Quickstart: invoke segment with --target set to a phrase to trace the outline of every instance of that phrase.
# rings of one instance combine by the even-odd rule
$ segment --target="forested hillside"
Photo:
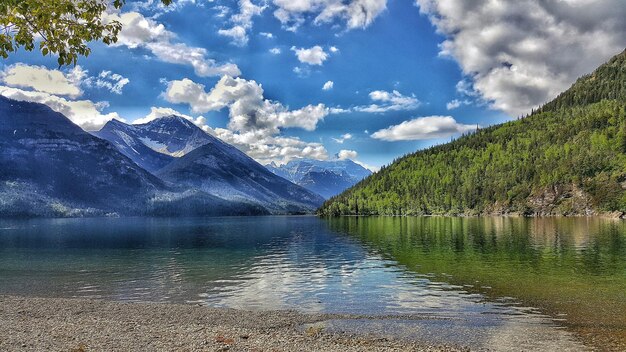
[[[612,212],[626,212],[626,50],[589,75],[582,77],[568,90],[527,117],[514,121],[480,130],[450,143],[434,147],[404,156],[340,195],[328,200],[318,212],[323,215],[377,215],[464,214],[497,214],[514,213],[528,215],[579,215]]]

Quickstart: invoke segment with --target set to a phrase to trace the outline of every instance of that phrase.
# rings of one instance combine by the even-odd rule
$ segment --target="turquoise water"
[[[256,310],[295,309],[300,311],[385,316],[414,316],[420,319],[328,321],[328,329],[373,331],[407,337],[428,336],[429,341],[487,346],[498,336],[507,336],[512,349],[520,346],[513,335],[537,348],[547,348],[556,341],[563,350],[568,345],[575,350],[591,336],[611,340],[611,348],[623,342],[626,277],[626,230],[623,223],[578,219],[549,219],[351,218],[324,220],[313,217],[251,217],[247,218],[225,218],[155,219],[147,218],[20,220],[0,221],[0,294],[111,299],[125,301],[171,302]],[[617,317],[602,318],[584,311],[589,307],[594,311],[606,310]],[[612,328],[597,328],[604,318]]]

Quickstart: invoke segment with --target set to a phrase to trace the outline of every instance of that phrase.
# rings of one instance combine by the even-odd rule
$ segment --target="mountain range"
[[[623,217],[626,212],[626,50],[611,59],[592,73],[582,77],[569,89],[528,116],[506,123],[482,129],[451,142],[404,156],[343,193],[327,201],[318,212],[324,215],[412,215],[435,214],[469,215],[484,214],[555,215],[583,215],[606,214]]]
[[[64,116],[41,104],[17,101],[0,96],[0,216],[85,216],[118,215],[242,215],[308,213],[313,212],[323,201],[322,197],[275,175],[239,150],[206,133],[186,119],[175,116],[160,118],[142,125],[130,125],[114,120],[92,135],[74,124]]]
[[[297,159],[282,165],[272,163],[265,166],[275,174],[322,196],[327,199],[340,193],[373,173],[371,171],[349,159],[341,160],[325,160]]]

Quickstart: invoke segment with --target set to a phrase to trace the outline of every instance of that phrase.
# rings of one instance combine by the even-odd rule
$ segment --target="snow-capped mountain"
[[[170,186],[142,168],[121,153],[109,142],[93,136],[74,124],[64,116],[41,104],[17,101],[0,96],[0,217],[25,216],[71,216],[102,215],[112,213],[123,215],[219,215],[262,214],[268,212],[257,205],[241,202],[234,202],[222,199],[198,190]]]
[[[179,158],[157,172],[157,176],[166,181],[199,189],[222,198],[234,201],[248,202],[261,205],[272,213],[305,213],[313,211],[325,201],[322,197],[276,175],[236,148],[217,139]]]
[[[181,157],[193,150],[216,139],[200,129],[191,122],[179,116],[166,116],[143,124],[131,125],[115,120],[110,121],[99,131],[93,133],[93,134],[114,144],[118,150],[143,168],[153,173],[167,165],[176,157]]]
[[[291,161],[283,165],[278,165],[274,163],[265,166],[273,173],[320,195],[327,199],[342,192],[370,175],[371,171],[356,163],[351,160],[329,160],[325,161],[306,159],[300,159]]]
[[[74,124],[64,116],[41,104],[11,100],[0,96],[0,217],[23,216],[76,216],[113,214],[124,215],[245,215],[312,212],[324,201],[320,196],[277,176],[236,148],[206,133],[187,120],[173,116],[158,119],[143,125],[129,125],[113,120],[94,136]]]
[[[164,188],[164,183],[119,153],[112,145],[85,132],[62,115],[53,111],[45,105],[15,101],[0,96],[0,209],[4,211],[29,214],[40,212],[45,213],[81,211],[88,212],[110,212],[119,210],[126,211],[133,207],[130,200],[135,199],[139,202],[145,202],[148,194]]]
[[[292,213],[313,212],[322,202],[321,197],[276,176],[238,149],[205,132],[186,119],[176,116],[160,117],[146,124],[130,125],[117,121],[111,121],[94,135],[110,141],[124,154],[133,160],[140,166],[153,173],[162,179],[176,185],[195,188],[227,200],[257,205],[273,213]]]

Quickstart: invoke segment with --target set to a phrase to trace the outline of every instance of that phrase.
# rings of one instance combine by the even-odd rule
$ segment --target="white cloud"
[[[269,52],[274,55],[278,55],[282,52],[280,48],[276,47],[274,48],[269,49]]]
[[[448,110],[452,110],[457,108],[461,106],[461,101],[457,99],[454,99],[446,104],[447,111]]]
[[[340,160],[344,160],[348,159],[350,160],[354,160],[358,157],[358,153],[356,151],[352,150],[340,150],[340,151],[337,155],[338,159]]]
[[[614,55],[623,50],[626,36],[626,7],[623,0],[583,0],[549,1],[523,0],[513,1],[415,0],[422,12],[428,15],[439,31],[448,37],[441,45],[441,54],[455,58],[465,73],[474,80],[474,88],[493,108],[501,110],[513,116],[521,115],[550,100],[574,82],[576,78],[591,71]]]
[[[369,97],[374,103],[364,106],[359,106],[354,109],[355,111],[373,113],[382,113],[390,111],[403,111],[416,109],[422,104],[413,94],[409,96],[404,95],[396,90],[389,92],[387,91],[377,90],[369,93]]]
[[[265,165],[274,162],[282,164],[294,159],[306,158],[320,160],[328,160],[328,153],[322,144],[305,142],[297,138],[272,135],[268,135],[263,131],[234,132],[228,129],[216,128],[211,133],[226,142],[235,146],[256,160],[260,163]]]
[[[72,72],[66,73],[56,69],[50,70],[43,66],[33,66],[21,63],[6,66],[4,70],[0,72],[0,80],[10,86],[24,88],[28,88],[39,92],[66,96],[75,98],[83,94],[80,88],[81,82],[85,75],[85,71],[82,70],[80,66],[76,66]]]
[[[261,32],[258,34],[268,39],[273,39],[275,36],[274,37],[273,33],[269,32]]]
[[[251,19],[255,16],[261,15],[263,11],[267,8],[267,4],[262,6],[256,5],[250,0],[239,0],[239,13],[232,15],[229,21],[233,23],[233,25],[230,29],[219,29],[218,34],[232,38],[234,44],[240,46],[245,46],[249,40],[247,31],[252,28],[253,23]]]
[[[139,1],[126,2],[131,9],[137,11],[154,14],[150,17],[157,18],[167,13],[172,12],[176,12],[182,10],[185,6],[190,5],[195,5],[200,7],[204,7],[204,2],[197,0],[174,0],[168,5],[163,4],[161,0],[143,0]],[[213,3],[213,0],[207,0],[208,4]]]
[[[221,64],[217,64],[215,60],[207,58],[208,53],[206,49],[197,47],[191,47],[183,43],[175,42],[176,36],[175,34],[165,29],[163,25],[136,12],[129,12],[120,14],[110,14],[106,15],[105,20],[110,21],[116,20],[122,24],[122,29],[118,37],[118,42],[112,45],[121,46],[125,46],[132,49],[137,48],[144,48],[150,51],[155,57],[164,62],[178,64],[187,65],[193,67],[196,74],[203,77],[210,76],[219,76],[226,75],[237,76],[241,73],[237,65],[231,63]]]
[[[326,150],[321,144],[304,142],[297,138],[280,136],[282,128],[299,128],[311,131],[329,114],[329,109],[322,104],[305,106],[299,109],[292,110],[278,102],[265,99],[262,86],[253,80],[225,76],[207,93],[205,86],[187,79],[168,82],[168,86],[163,95],[166,100],[172,103],[183,104],[189,104],[193,113],[202,113],[210,111],[217,111],[228,108],[230,119],[227,130],[218,128],[214,130],[204,127],[207,131],[236,146],[258,161],[264,163],[271,161],[286,161],[299,157],[305,157],[319,159],[324,159],[328,157]]]
[[[338,138],[332,138],[334,141],[340,144],[343,144],[345,141],[353,138],[353,135],[349,133],[345,133],[347,134],[344,134]]]
[[[389,141],[396,141],[419,140],[445,138],[454,135],[476,130],[479,126],[475,125],[458,124],[452,116],[429,116],[427,117],[421,117],[400,123],[378,131],[370,135],[374,138]]]
[[[332,46],[329,48],[330,52],[335,53],[339,52],[339,49],[337,48],[338,47]]]
[[[329,55],[330,54],[326,53],[322,47],[318,45],[308,48],[300,48],[292,47],[291,50],[294,51],[296,56],[300,62],[305,64],[312,65],[322,65],[324,61],[328,59]]]
[[[212,8],[215,12],[216,11],[215,17],[220,18],[224,18],[230,13],[231,9],[227,6],[221,5],[217,5],[219,6],[215,6]]]
[[[55,69],[48,69],[42,66],[33,66],[20,63],[14,65],[6,66],[4,70],[0,72],[0,80],[7,86],[0,86],[0,94],[13,99],[41,103],[46,105],[55,111],[63,114],[76,124],[86,130],[96,130],[102,127],[105,123],[114,118],[120,119],[116,113],[104,114],[100,112],[109,107],[109,102],[93,102],[89,100],[75,100],[83,94],[81,87],[103,88],[115,93],[119,94],[124,86],[130,81],[126,78],[110,71],[102,71],[97,77],[90,77],[87,70],[78,65],[68,71],[62,71]]]
[[[337,0],[272,0],[277,9],[273,14],[283,25],[285,29],[295,31],[298,27],[304,23],[307,18],[313,18],[313,23],[317,25],[325,23],[332,23],[339,20],[344,22],[347,29],[365,28],[371,24],[386,8],[387,0],[351,0],[347,1]]]
[[[165,99],[172,103],[181,103],[188,104],[194,113],[202,113],[210,111],[217,111],[228,107],[230,114],[230,129],[240,131],[267,129],[275,133],[282,127],[296,127],[308,130],[314,130],[318,122],[324,119],[329,113],[328,109],[323,104],[309,105],[297,110],[291,110],[279,103],[264,98],[264,92],[262,86],[252,80],[225,76],[207,93],[204,85],[196,83],[188,79],[170,81],[164,95]]]
[[[340,114],[356,112],[375,113],[385,113],[391,111],[407,111],[414,110],[420,107],[422,103],[417,98],[414,94],[409,95],[405,95],[396,90],[390,92],[381,90],[377,90],[369,93],[369,97],[372,103],[368,105],[361,105],[348,108],[334,107],[329,109],[329,114]]]
[[[107,89],[109,91],[116,94],[121,94],[123,89],[130,81],[129,79],[120,75],[107,70],[103,70],[97,77],[89,77],[84,80],[83,84],[89,87],[94,87]]]
[[[104,102],[95,103],[89,100],[71,100],[44,92],[27,91],[22,89],[3,86],[0,86],[0,95],[17,100],[34,102],[44,104],[48,106],[55,111],[63,114],[73,122],[88,131],[98,130],[107,122],[113,118],[124,121],[117,113],[102,114],[100,110],[104,108],[108,107],[108,103]]]
[[[303,66],[305,65],[301,66],[298,66],[293,69],[293,71],[298,77],[303,78],[309,77],[311,73],[311,70],[309,66]]]
[[[465,100],[453,99],[453,100],[447,103],[446,106],[447,110],[451,110],[456,109],[463,105],[467,105],[471,104],[471,101],[466,99]]]
[[[329,90],[330,90],[334,88],[334,82],[332,81],[328,81],[323,85],[322,89],[326,91]]]

